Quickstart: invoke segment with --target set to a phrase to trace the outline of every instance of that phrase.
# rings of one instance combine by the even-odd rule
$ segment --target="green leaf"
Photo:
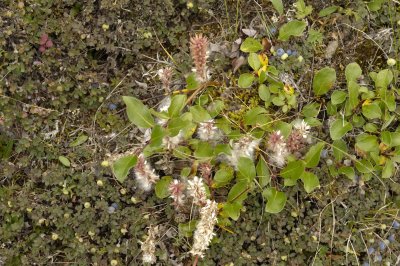
[[[330,129],[330,136],[332,140],[336,140],[340,139],[347,133],[353,129],[353,128],[352,124],[351,124],[345,120],[339,119],[337,119],[331,124]]]
[[[253,125],[260,124],[268,120],[266,114],[267,112],[265,108],[258,106],[256,107],[255,107],[246,112],[244,119],[245,125]]]
[[[169,186],[173,179],[171,176],[164,176],[158,181],[157,182],[155,186],[155,193],[158,198],[162,199],[167,198],[170,194],[169,190]]]
[[[284,99],[279,98],[281,97],[276,96],[272,98],[272,103],[276,106],[283,106],[285,104]]]
[[[313,82],[313,90],[315,94],[319,96],[322,95],[326,94],[333,86],[336,80],[336,73],[335,69],[329,67],[325,67],[317,72],[314,77]]]
[[[301,180],[302,180],[304,184],[304,188],[307,193],[311,193],[314,189],[318,188],[320,185],[318,177],[314,174],[310,172],[304,172],[302,176],[301,175]]]
[[[334,156],[337,161],[341,161],[346,154],[347,156],[348,150],[348,148],[346,142],[341,139],[337,139],[339,140],[335,140],[332,144],[333,152]]]
[[[186,100],[187,100],[187,96],[184,94],[179,94],[181,95],[176,95],[171,99],[171,103],[169,109],[168,108],[168,113],[170,117],[174,117],[178,116],[185,106]]]
[[[333,105],[337,105],[342,103],[346,100],[347,94],[345,92],[341,91],[334,91],[331,96],[331,101]]]
[[[198,105],[195,106],[191,106],[190,108],[190,112],[193,116],[193,121],[198,123],[201,122],[205,122],[212,119],[209,113],[202,107]]]
[[[233,168],[229,167],[223,167],[225,168],[221,168],[215,173],[213,181],[214,181],[214,187],[217,188],[225,185],[230,182],[233,178],[234,177],[234,173]]]
[[[151,133],[150,146],[155,147],[159,147],[162,145],[162,141],[165,135],[165,132],[162,126],[160,125],[156,125],[153,129]]]
[[[303,107],[302,111],[301,111],[304,116],[308,118],[311,117],[315,117],[319,114],[320,110],[320,104],[316,102],[312,102],[314,103],[307,104],[307,105]]]
[[[347,65],[345,70],[345,74],[347,82],[352,81],[357,81],[358,78],[362,75],[362,71],[360,66],[356,63],[354,62]]]
[[[379,150],[378,138],[375,136],[364,133],[359,135],[356,138],[356,146],[357,148],[366,152],[380,151]]]
[[[144,128],[150,128],[154,126],[155,124],[154,119],[151,114],[148,108],[138,99],[134,97],[124,96],[123,95],[123,100],[125,103],[127,107],[127,114],[130,121],[137,126]]]
[[[283,13],[283,5],[282,0],[270,0],[273,6],[277,11],[279,14],[280,15],[284,14]]]
[[[308,33],[307,42],[308,43],[313,44],[311,45],[316,45],[318,43],[322,44],[323,42],[324,37],[323,33],[318,30],[310,29]]]
[[[355,174],[354,168],[349,166],[344,166],[339,168],[338,173],[344,175],[351,180],[354,180]]]
[[[240,202],[234,201],[236,202],[228,203],[224,204],[223,209],[228,215],[230,218],[236,221],[237,221],[240,215],[240,211],[243,206],[242,205]]]
[[[186,81],[187,87],[185,87],[189,90],[194,90],[198,88],[200,84],[197,80],[196,78],[196,74],[195,73],[191,73],[186,79]]]
[[[240,174],[240,176],[244,178],[249,182],[253,181],[256,175],[256,170],[253,162],[250,158],[244,157],[240,157],[238,161],[238,170]]]
[[[64,156],[60,156],[58,157],[59,161],[65,166],[68,167],[70,167],[71,164],[68,158]]]
[[[231,189],[228,194],[227,201],[230,202],[238,202],[240,203],[244,201],[247,197],[247,193],[250,187],[248,181],[244,181],[244,180],[236,183]]]
[[[203,161],[212,159],[214,155],[213,151],[213,147],[207,142],[200,142],[198,145],[197,149],[195,150],[193,155],[198,159]]]
[[[382,5],[386,0],[373,0],[371,1],[367,4],[367,5],[370,10],[371,11],[376,12],[374,11],[379,11],[381,9]]]
[[[349,116],[353,114],[353,110],[358,106],[359,102],[359,97],[358,99],[360,87],[354,80],[350,80],[348,83],[348,100],[346,103],[346,108],[345,106],[346,112],[346,116]]]
[[[80,135],[72,142],[71,142],[69,146],[72,147],[78,146],[82,144],[87,141],[88,137],[87,135]]]
[[[271,180],[270,173],[269,169],[266,162],[262,156],[260,156],[260,158],[257,164],[256,169],[257,174],[259,181],[260,186],[263,188],[269,184]]]
[[[395,172],[395,166],[393,161],[389,159],[387,159],[387,160],[384,167],[382,171],[382,178],[384,178],[384,179],[392,177],[394,172]]]
[[[265,84],[261,84],[258,89],[259,96],[263,101],[268,102],[269,102],[271,96],[270,92],[268,88]]]
[[[240,75],[238,81],[238,86],[241,88],[247,88],[251,87],[252,84],[255,79],[255,78],[252,74],[248,73],[244,73]]]
[[[357,161],[355,164],[355,165],[357,169],[360,173],[371,173],[375,170],[374,169],[371,163],[371,162],[365,159],[360,160],[362,161]]]
[[[279,35],[278,39],[281,41],[287,41],[292,36],[302,36],[302,35],[304,31],[307,26],[307,23],[303,21],[293,20],[285,24],[281,27],[279,31]]]
[[[224,102],[220,100],[215,100],[211,102],[207,109],[208,110],[210,114],[213,118],[220,114],[224,109]]]
[[[296,10],[297,8],[296,17],[298,19],[302,19],[306,17],[307,16],[312,13],[313,7],[310,5],[306,5],[304,1],[305,0],[298,0],[295,4]]]
[[[114,174],[117,180],[121,183],[125,181],[130,170],[131,169],[136,165],[137,161],[137,156],[132,155],[128,155],[123,157],[122,157],[117,160],[113,163],[112,168]]]
[[[275,214],[281,212],[286,204],[287,198],[285,194],[285,193],[278,191],[274,188],[268,188],[263,191],[263,196],[266,198],[267,202],[265,208],[266,212]]]
[[[362,108],[362,113],[366,118],[370,119],[374,119],[381,118],[382,115],[381,108],[380,108],[378,103],[376,102],[372,102],[374,103],[363,105]]]
[[[250,66],[251,68],[252,66],[252,69],[256,71],[261,67],[261,63],[259,58],[257,54],[255,53],[250,53],[248,57],[248,62]]]
[[[390,90],[390,91],[386,88],[382,88],[378,89],[379,94],[382,100],[385,104],[387,106],[388,110],[392,112],[396,110],[396,97],[393,90]]]
[[[339,7],[337,6],[331,6],[326,8],[325,8],[320,11],[318,15],[320,16],[318,17],[324,17],[329,15],[337,11]]]
[[[191,156],[192,152],[188,147],[184,146],[177,146],[177,147],[173,149],[173,154],[176,158],[183,159],[189,159]]]
[[[259,51],[263,49],[263,47],[261,43],[255,39],[251,37],[247,37],[244,42],[241,44],[240,49],[242,52],[249,53],[254,53]]]
[[[281,170],[280,175],[281,176],[284,178],[295,180],[299,179],[304,172],[305,168],[305,164],[303,161],[299,160],[300,161],[295,161],[289,162],[285,168]]]
[[[319,142],[311,147],[305,156],[305,158],[304,160],[306,164],[305,167],[310,168],[316,167],[319,163],[320,159],[320,155],[322,150],[325,145],[325,143],[323,142]]]
[[[393,147],[400,146],[400,132],[393,132],[383,131],[381,134],[381,138],[383,143],[388,146],[391,147]]]
[[[377,88],[387,88],[392,81],[393,79],[393,74],[391,70],[386,69],[379,72],[376,77],[375,84]]]

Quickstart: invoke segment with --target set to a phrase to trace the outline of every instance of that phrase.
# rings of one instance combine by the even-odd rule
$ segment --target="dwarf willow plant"
[[[321,141],[310,128],[323,126],[318,116],[323,107],[322,101],[314,101],[297,110],[299,91],[273,66],[269,64],[267,53],[259,40],[248,38],[241,44],[240,50],[247,54],[248,66],[241,68],[243,73],[227,82],[220,76],[209,77],[206,64],[208,40],[202,36],[196,36],[191,39],[191,52],[196,71],[187,76],[185,90],[189,95],[172,92],[160,102],[156,109],[150,108],[135,97],[123,96],[129,120],[144,131],[144,142],[142,146],[121,156],[113,162],[113,173],[122,184],[132,169],[139,187],[144,191],[150,191],[154,188],[156,197],[169,201],[178,213],[192,214],[195,208],[193,219],[182,221],[178,226],[183,236],[194,236],[194,243],[190,253],[196,257],[202,257],[214,234],[213,229],[215,224],[229,231],[231,220],[238,220],[249,193],[259,193],[265,200],[265,212],[278,213],[284,209],[287,198],[284,192],[285,187],[297,185],[301,179],[305,191],[309,194],[320,186],[319,178],[315,170],[319,166],[322,151],[330,150],[336,162],[328,167],[333,176],[343,175],[353,179],[360,173],[365,180],[376,174],[386,178],[394,175],[396,165],[400,160],[400,132],[388,130],[399,122],[396,114],[395,89],[388,89],[393,77],[390,70],[369,74],[376,84],[374,90],[357,83],[362,73],[360,68],[355,62],[346,67],[347,89],[332,90],[336,81],[336,71],[328,66],[316,72],[312,86],[315,99],[325,97],[330,99],[326,107],[330,122],[329,129],[331,141]],[[164,90],[170,91],[171,68],[159,72]],[[155,170],[152,165],[160,157],[168,158],[167,164],[172,171]],[[144,261],[154,263],[152,254],[144,254]],[[353,139],[347,135],[351,131],[358,136]],[[233,105],[239,105],[239,110],[231,111]],[[344,164],[344,158],[350,159],[351,163]],[[243,97],[225,97],[230,94]],[[181,167],[173,167],[177,161]],[[142,247],[143,251],[154,248]]]

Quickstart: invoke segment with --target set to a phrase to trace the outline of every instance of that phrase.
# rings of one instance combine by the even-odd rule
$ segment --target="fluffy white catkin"
[[[194,242],[192,248],[190,251],[191,255],[197,256],[204,257],[204,252],[208,247],[215,233],[213,232],[215,224],[217,223],[217,219],[218,205],[215,201],[207,200],[206,205],[200,209],[200,214],[201,216],[194,233]]]

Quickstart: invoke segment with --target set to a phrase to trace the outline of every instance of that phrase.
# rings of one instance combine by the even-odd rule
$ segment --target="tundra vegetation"
[[[88,265],[394,265],[400,264],[400,62],[400,3],[394,0],[348,1],[283,1],[279,0],[259,1],[224,0],[188,1],[75,1],[28,0],[16,2],[7,0],[0,3],[0,208],[0,265],[49,265],[57,263]]]

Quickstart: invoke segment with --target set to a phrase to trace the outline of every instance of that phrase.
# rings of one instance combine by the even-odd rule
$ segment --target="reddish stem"
[[[193,263],[193,266],[197,266],[197,265],[199,258],[197,254]]]

